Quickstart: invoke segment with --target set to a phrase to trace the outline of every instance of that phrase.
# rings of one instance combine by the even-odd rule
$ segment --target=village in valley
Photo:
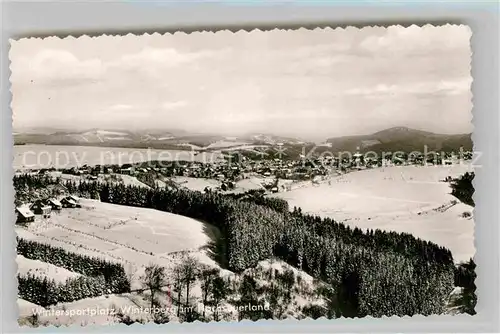
[[[148,161],[132,164],[128,163],[121,165],[98,165],[56,169],[55,167],[30,170],[18,170],[15,175],[34,175],[52,178],[58,181],[52,187],[54,197],[38,198],[32,203],[21,203],[17,201],[16,210],[18,222],[32,222],[37,214],[44,218],[49,218],[51,210],[58,211],[64,208],[78,208],[78,198],[68,193],[61,180],[69,180],[81,182],[113,182],[140,185],[153,188],[172,188],[185,187],[192,190],[215,191],[226,193],[242,193],[253,191],[262,194],[284,192],[309,185],[317,185],[323,182],[331,182],[332,177],[355,171],[374,168],[409,165],[414,166],[443,166],[469,162],[473,156],[472,151],[460,151],[458,155],[454,152],[431,152],[426,158],[423,153],[410,155],[401,152],[397,155],[387,154],[383,157],[374,158],[357,152],[347,157],[317,154],[310,158],[301,154],[295,159],[270,158],[259,160],[255,156],[251,158],[240,152],[227,154],[225,160],[210,163],[183,161]]]

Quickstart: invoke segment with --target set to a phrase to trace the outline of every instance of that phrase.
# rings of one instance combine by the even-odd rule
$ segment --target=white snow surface
[[[56,266],[52,264],[36,260],[29,259],[21,255],[17,255],[16,261],[18,268],[18,273],[24,276],[30,274],[43,278],[43,277],[47,277],[61,283],[65,282],[69,278],[75,278],[81,275],[61,267]]]
[[[23,299],[18,298],[17,300],[17,304],[19,312],[19,317],[25,317],[33,315],[34,313],[46,311],[44,310],[46,309],[39,305],[30,302]]]
[[[473,208],[458,201],[451,193],[451,188],[449,184],[441,181],[447,176],[457,177],[472,169],[471,165],[457,164],[449,166],[423,166],[383,167],[347,173],[315,186],[311,184],[291,191],[274,194],[274,196],[288,200],[291,210],[295,206],[302,208],[303,212],[331,218],[353,227],[411,233],[416,237],[434,242],[451,250],[456,262],[465,261],[474,256],[474,219],[461,217],[464,212],[472,214]],[[459,202],[453,206],[454,201]]]
[[[191,177],[177,176],[172,178],[174,182],[183,187],[191,190],[203,192],[206,187],[213,189],[218,187],[222,184],[219,180],[200,178]]]
[[[45,221],[38,221],[26,227],[16,227],[16,232],[20,237],[50,244],[80,254],[99,257],[111,261],[123,263],[126,271],[134,276],[132,280],[132,288],[139,288],[138,281],[145,266],[155,262],[167,268],[175,264],[182,253],[188,253],[203,263],[218,266],[206,253],[205,248],[216,229],[211,225],[186,217],[157,210],[116,205],[87,199],[80,199],[81,208],[65,208],[60,213],[54,214]]]
[[[80,167],[86,164],[90,166],[99,165],[135,163],[154,160],[165,161],[186,161],[207,162],[223,161],[223,155],[219,152],[206,152],[196,155],[194,151],[190,150],[173,150],[143,149],[108,147],[77,146],[45,145],[29,144],[27,145],[18,145],[14,146],[14,154],[13,167],[17,170],[34,169],[55,167],[58,168],[65,168]]]

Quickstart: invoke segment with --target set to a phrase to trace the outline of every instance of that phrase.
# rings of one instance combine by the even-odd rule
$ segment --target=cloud
[[[105,79],[116,80],[118,76],[131,72],[141,73],[157,77],[165,70],[183,65],[192,64],[197,61],[208,58],[220,56],[221,52],[208,51],[192,52],[181,52],[172,48],[159,48],[147,47],[138,52],[126,54],[114,60],[104,60],[100,58],[80,59],[70,51],[58,49],[46,49],[38,52],[31,57],[21,56],[13,59],[11,67],[13,73],[11,81],[26,83],[32,80],[41,83],[48,83],[52,85],[71,85],[90,82],[94,82]]]
[[[352,88],[339,93],[342,95],[351,95],[371,97],[383,97],[389,95],[434,95],[438,94],[445,95],[456,95],[470,91],[470,87],[472,79],[466,79],[468,78],[452,81],[422,82],[414,84],[393,85],[379,84],[369,87]]]
[[[12,81],[23,81],[30,82],[31,80],[44,83],[45,82],[73,82],[77,83],[79,81],[85,82],[91,80],[97,80],[102,77],[105,71],[102,61],[96,58],[92,59],[82,60],[78,58],[72,53],[68,51],[55,49],[46,49],[37,53],[32,57],[23,57],[16,59],[12,62]]]
[[[124,55],[117,61],[112,64],[116,66],[128,66],[132,67],[148,65],[148,64],[166,66],[177,66],[177,65],[193,61],[202,57],[202,53],[183,53],[171,48],[157,48],[147,47],[137,53]]]
[[[471,90],[472,78],[465,78],[465,79],[453,81],[440,81],[438,85],[437,83],[436,91],[442,93],[450,95],[457,95]]]
[[[311,54],[305,59],[299,59],[293,60],[283,59],[281,63],[283,64],[284,71],[289,74],[306,75],[317,74],[321,75],[326,74],[339,64],[349,62],[350,58],[343,55],[322,55],[318,56]]]
[[[115,104],[117,105],[113,105],[107,110],[114,111],[121,111],[133,109],[133,106],[126,104]]]
[[[394,56],[403,54],[415,56],[415,55],[428,54],[433,51],[442,51],[453,52],[458,49],[466,49],[470,47],[470,43],[471,31],[469,27],[464,25],[453,25],[437,26],[427,25],[420,27],[413,25],[406,28],[402,28],[398,26],[390,26],[380,35],[374,35],[368,36],[359,43],[358,50],[370,54],[377,53]]]
[[[379,84],[378,85],[370,87],[364,87],[348,89],[341,93],[341,95],[352,95],[367,96],[372,95],[389,94],[393,94],[401,90],[400,86],[395,85],[391,85]]]
[[[140,73],[155,77],[159,76],[166,71],[181,67],[191,66],[193,68],[197,68],[199,61],[206,60],[222,56],[228,50],[216,51],[206,50],[195,52],[182,52],[173,48],[165,48],[147,47],[136,53],[128,54],[122,56],[116,60],[111,62],[107,65],[110,70],[119,71],[121,72],[126,71]]]
[[[186,106],[188,103],[185,101],[174,101],[172,102],[168,101],[170,102],[165,102],[162,104],[162,108],[165,109],[170,110],[180,108]]]
[[[370,126],[379,128],[387,125],[388,119],[410,127],[418,122],[435,123],[435,119],[420,117],[421,113],[458,114],[470,115],[467,93],[470,88],[470,30],[466,27],[381,27],[341,30],[246,33],[186,34],[65,39],[21,40],[11,46],[14,122],[18,126],[53,125],[75,127],[95,127],[105,123],[120,127],[155,127],[163,125],[198,131],[221,131],[295,132],[299,135],[364,132],[368,122],[358,121],[369,114],[374,120]]]

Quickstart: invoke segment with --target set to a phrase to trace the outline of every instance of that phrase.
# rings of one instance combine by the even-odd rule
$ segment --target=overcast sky
[[[471,119],[470,30],[467,26],[447,26],[438,27],[382,27],[284,31],[224,32],[142,36],[24,39],[12,42],[11,56],[14,128],[37,127],[138,129],[149,128],[181,129],[190,131],[234,134],[250,132],[261,132],[310,138],[316,138],[369,133],[395,126],[405,126],[442,133],[464,133],[472,131]]]

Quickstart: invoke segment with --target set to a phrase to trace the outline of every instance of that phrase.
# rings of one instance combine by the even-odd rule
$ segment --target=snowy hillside
[[[422,239],[432,241],[451,250],[456,261],[468,260],[475,252],[473,239],[474,231],[474,220],[463,216],[464,212],[472,213],[473,208],[463,203],[451,204],[458,201],[452,196],[449,184],[441,181],[447,176],[455,177],[471,169],[469,165],[454,165],[452,166],[414,166],[378,168],[350,173],[333,178],[330,182],[324,182],[317,186],[310,185],[286,192],[273,195],[287,200],[291,208],[300,206],[304,212],[333,218],[350,226],[365,229],[378,229],[410,233]]]

